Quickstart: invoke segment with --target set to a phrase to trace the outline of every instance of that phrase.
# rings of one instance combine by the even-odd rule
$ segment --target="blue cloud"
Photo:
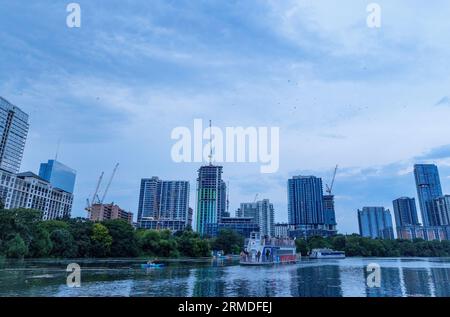
[[[450,106],[450,97],[446,96],[442,97],[439,101],[435,103],[435,106]]]
[[[433,160],[449,158],[450,156],[450,144],[449,144],[441,146],[432,149],[426,153],[417,157],[416,159],[419,160]]]

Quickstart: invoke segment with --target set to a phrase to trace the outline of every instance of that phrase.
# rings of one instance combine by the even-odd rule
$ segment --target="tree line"
[[[222,250],[226,253],[238,253],[243,246],[243,238],[232,231],[225,230],[220,232],[217,238],[202,238],[196,233],[189,229],[173,234],[168,230],[153,230],[135,229],[128,222],[121,220],[109,220],[101,222],[95,222],[82,218],[42,221],[42,212],[28,209],[14,209],[12,210],[0,210],[0,256],[11,258],[42,258],[46,257],[65,258],[94,258],[117,257],[206,257],[211,255],[211,250]]]
[[[362,237],[358,235],[354,234],[345,236],[341,235],[326,238],[320,237],[312,237],[308,239],[296,239],[297,252],[306,255],[314,248],[328,248],[345,252],[347,256],[376,257],[445,257],[450,256],[450,241],[446,240],[440,241],[426,241],[421,239],[409,240],[403,240],[399,239],[393,240],[374,239]]]
[[[189,229],[172,234],[169,230],[154,230],[136,229],[126,221],[120,220],[109,220],[101,222],[94,222],[81,218],[42,221],[42,212],[28,209],[0,210],[0,256],[11,258],[42,258],[46,257],[65,258],[145,257],[206,257],[211,255],[211,250],[222,250],[226,254],[239,254],[244,244],[244,238],[232,230],[221,230],[216,238],[203,237]],[[450,241],[398,240],[387,240],[364,238],[356,234],[347,236],[341,235],[327,238],[319,237],[312,237],[306,240],[302,239],[296,239],[297,252],[305,256],[314,248],[328,248],[345,251],[347,256],[380,257],[439,257],[450,256]]]

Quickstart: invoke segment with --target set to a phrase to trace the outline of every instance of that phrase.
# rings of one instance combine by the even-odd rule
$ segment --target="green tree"
[[[225,254],[238,254],[243,248],[244,242],[244,238],[239,234],[232,230],[227,229],[223,229],[219,231],[217,236],[212,243],[212,248],[215,250],[223,250]]]
[[[111,255],[115,257],[133,257],[137,256],[139,252],[138,250],[137,241],[134,233],[134,229],[127,221],[116,219],[118,220],[111,220],[103,222],[103,225],[108,229],[109,233],[112,238],[111,251]]]
[[[203,257],[210,256],[210,250],[211,250],[209,242],[201,239],[198,233],[191,231],[184,231],[177,239],[178,245],[178,249],[181,255],[188,257]]]
[[[160,250],[160,241],[161,239],[159,231],[155,230],[138,230],[136,234],[139,248],[143,254],[144,255],[158,255]]]
[[[331,245],[334,250],[344,250],[346,246],[346,237],[343,235],[336,235],[338,236],[331,237],[330,240]]]
[[[33,238],[30,244],[29,248],[31,257],[36,258],[45,257],[49,256],[52,250],[52,244],[49,233],[46,229],[41,226],[37,226],[33,233]]]
[[[308,239],[308,243],[310,250],[314,249],[323,248],[330,248],[332,247],[330,243],[324,238],[320,236],[314,236]]]
[[[66,221],[56,220],[47,220],[49,221],[44,221],[40,223],[40,226],[46,230],[51,234],[53,231],[58,230],[67,230],[69,229],[69,225]]]
[[[296,248],[298,254],[299,252],[302,256],[306,256],[310,250],[307,241],[304,239],[299,238],[295,240]]]
[[[105,257],[109,255],[111,251],[111,246],[113,240],[109,232],[107,227],[100,223],[96,223],[93,225],[92,236],[91,238],[93,243],[92,250],[93,256],[98,257]]]
[[[55,229],[50,235],[50,239],[52,244],[51,255],[57,257],[67,258],[71,258],[76,257],[77,253],[76,245],[73,237],[69,231],[65,229]]]
[[[5,245],[6,252],[6,256],[10,258],[22,258],[27,255],[28,251],[28,249],[24,241],[19,234],[15,234],[12,238],[7,241]]]
[[[81,218],[76,218],[68,220],[69,230],[73,237],[76,237],[75,242],[77,249],[77,257],[82,257],[80,258],[88,257],[92,256],[92,245],[93,243],[91,239],[93,227],[94,222]]]

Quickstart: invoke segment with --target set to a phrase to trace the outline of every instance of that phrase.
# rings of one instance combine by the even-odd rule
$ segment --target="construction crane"
[[[326,192],[329,194],[327,195],[332,195],[332,190],[334,185],[335,179],[337,173],[338,167],[338,165],[335,166],[337,167],[335,167],[331,183],[330,187],[327,183],[326,186]]]
[[[88,213],[88,218],[91,218],[91,215],[92,205],[96,203],[96,198],[98,203],[99,199],[98,201],[98,193],[104,174],[104,172],[102,172],[99,178],[97,183],[96,188],[92,197],[91,201],[90,202],[88,197],[86,200],[87,205],[85,209]]]
[[[96,188],[92,197],[91,201],[90,203],[88,198],[87,200],[88,208],[86,209],[90,209],[91,206],[97,202],[99,202],[98,199],[98,194],[99,190],[104,174],[104,172],[102,172],[99,178],[97,183]]]
[[[256,203],[257,199],[259,195],[259,193],[258,193],[255,195],[254,202],[252,203]]]
[[[114,168],[110,178],[104,192],[101,200],[100,201],[100,202],[102,205],[109,189],[113,179],[119,166],[119,163],[117,163]]]
[[[104,201],[117,170],[119,165],[119,163],[117,163],[114,169],[103,194],[101,199],[100,200],[99,194],[99,190],[104,176],[104,172],[102,172],[97,182],[97,184],[94,192],[91,199],[90,201],[88,197],[86,200],[86,206],[85,210],[89,212],[90,214],[93,205],[96,204],[103,204]]]

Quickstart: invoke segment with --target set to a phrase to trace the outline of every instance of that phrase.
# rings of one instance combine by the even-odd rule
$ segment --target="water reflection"
[[[294,271],[291,280],[291,295],[295,297],[305,296],[312,297],[337,297],[342,296],[342,292],[340,274],[339,266],[334,263],[324,264],[318,263],[316,264],[300,267]]]
[[[286,265],[262,267],[241,267],[234,261],[215,261],[205,260],[169,261],[166,267],[159,269],[141,270],[139,260],[110,260],[98,261],[80,260],[82,271],[82,288],[69,288],[65,285],[67,274],[64,269],[70,261],[40,260],[11,261],[7,260],[2,262],[0,268],[0,296],[178,296],[182,297],[203,296],[250,297],[254,296],[273,297],[281,296],[310,297],[366,296],[371,297],[396,296],[450,296],[450,259],[374,259],[349,258],[341,260],[310,261],[304,260],[295,265]],[[366,268],[369,263],[378,263],[381,267],[381,288],[369,288],[366,283],[367,274]]]

